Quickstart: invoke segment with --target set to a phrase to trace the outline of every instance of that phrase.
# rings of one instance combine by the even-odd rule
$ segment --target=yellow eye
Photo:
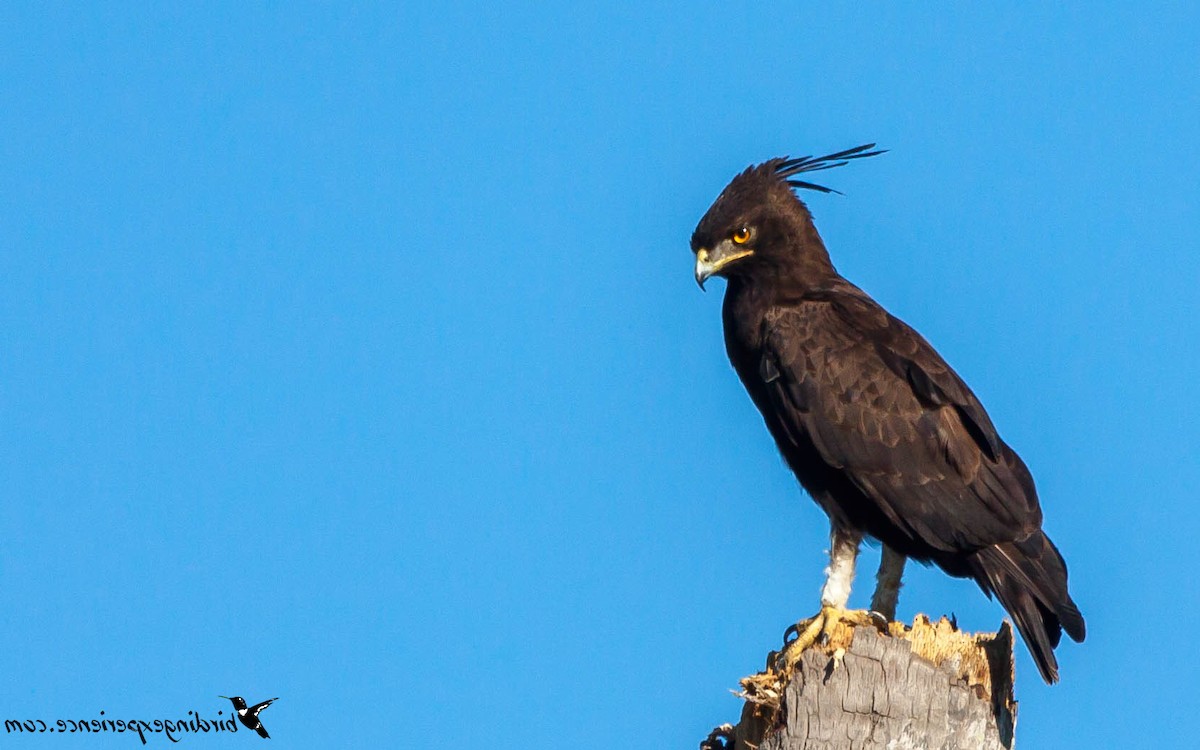
[[[733,233],[732,238],[733,242],[737,244],[744,244],[750,239],[750,231],[748,227],[743,226]]]

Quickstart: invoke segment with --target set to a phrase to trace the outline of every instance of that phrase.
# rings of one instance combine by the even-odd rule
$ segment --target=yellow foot
[[[849,643],[855,626],[872,626],[886,633],[887,625],[886,620],[877,614],[863,610],[846,610],[831,606],[823,606],[820,612],[814,617],[800,622],[789,628],[785,635],[786,642],[794,632],[796,638],[787,642],[778,659],[778,663],[784,672],[791,672],[805,651],[817,643],[833,644],[837,648],[845,648]]]

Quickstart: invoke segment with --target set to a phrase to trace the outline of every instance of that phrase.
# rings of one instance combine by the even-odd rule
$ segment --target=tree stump
[[[907,748],[937,750],[996,750],[1012,748],[1016,709],[1013,693],[1012,630],[1006,621],[997,633],[972,635],[961,632],[945,618],[934,624],[920,614],[911,627],[891,622],[887,634],[873,628],[840,623],[828,642],[806,650],[791,670],[784,672],[777,665],[777,652],[770,652],[765,671],[741,680],[745,702],[739,725],[718,727],[701,745],[701,750],[901,750]]]

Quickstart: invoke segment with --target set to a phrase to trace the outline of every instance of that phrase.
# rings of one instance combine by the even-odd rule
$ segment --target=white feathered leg
[[[827,578],[821,594],[822,606],[845,610],[848,601],[854,577],[856,560],[862,535],[856,532],[839,529],[835,527],[831,533],[830,564],[826,570]]]
[[[854,576],[856,560],[862,537],[861,533],[834,527],[831,534],[830,565],[826,570],[827,578],[821,593],[822,608],[817,615],[790,628],[785,636],[785,642],[790,634],[795,633],[795,639],[788,642],[780,657],[780,664],[786,673],[793,669],[803,651],[821,639],[828,640],[840,623],[853,627],[859,625],[878,625],[867,612],[846,610]]]

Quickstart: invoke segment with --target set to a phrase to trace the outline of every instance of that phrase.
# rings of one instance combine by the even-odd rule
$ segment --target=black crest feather
[[[777,161],[774,165],[774,171],[777,176],[784,179],[792,187],[813,190],[825,193],[841,193],[835,189],[802,180],[786,179],[802,173],[813,172],[843,166],[851,160],[865,158],[885,153],[887,149],[873,150],[876,143],[872,143],[818,157],[808,156],[796,158],[785,158]]]

